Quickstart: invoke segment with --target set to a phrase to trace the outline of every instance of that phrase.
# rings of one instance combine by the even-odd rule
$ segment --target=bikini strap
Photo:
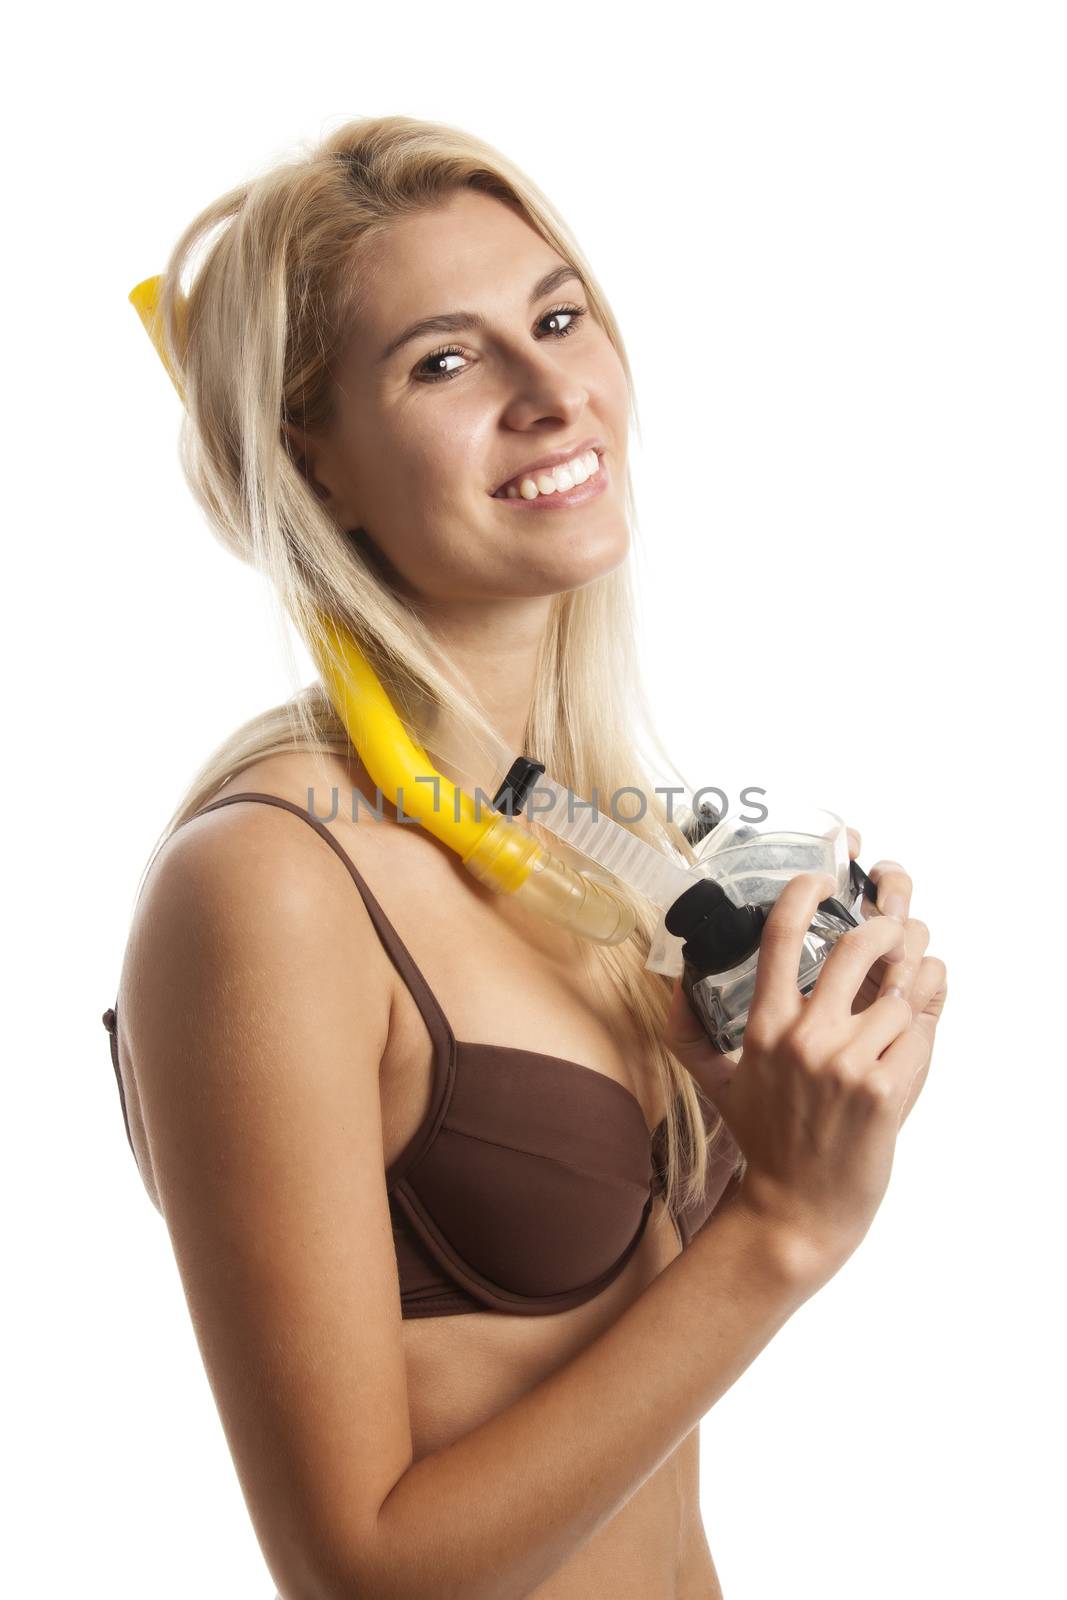
[[[437,999],[413,958],[350,857],[330,830],[306,808],[284,798],[270,793],[247,791],[226,796],[202,806],[193,816],[198,816],[222,806],[246,800],[262,802],[286,809],[313,827],[346,866],[366,906],[369,915],[383,945],[412,995],[430,1034],[437,1062],[447,1057],[454,1042],[451,1026]]]

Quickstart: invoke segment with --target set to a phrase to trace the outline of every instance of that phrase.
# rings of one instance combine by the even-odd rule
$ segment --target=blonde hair
[[[190,223],[171,250],[160,302],[163,343],[186,400],[180,445],[181,469],[211,528],[229,550],[269,579],[293,681],[298,681],[285,618],[309,641],[319,637],[319,611],[341,620],[359,641],[408,726],[444,707],[474,731],[488,727],[475,690],[447,663],[417,611],[385,581],[358,543],[337,526],[306,479],[283,422],[307,430],[326,429],[333,418],[335,363],[369,284],[359,253],[396,219],[444,201],[456,188],[475,188],[512,206],[584,279],[591,312],[608,333],[625,371],[632,420],[637,423],[632,376],[616,320],[574,237],[535,185],[495,149],[458,128],[399,116],[350,120],[308,150],[221,196]],[[653,844],[692,859],[691,847],[651,785],[636,742],[643,731],[662,756],[637,669],[630,560],[607,576],[551,599],[523,748],[580,797],[611,796],[626,786],[640,787],[648,802],[643,816],[624,824]],[[608,948],[581,941],[585,960],[617,988],[653,1061],[667,1104],[665,1201],[674,1213],[701,1200],[706,1188],[708,1154],[723,1128],[716,1112],[705,1130],[702,1098],[693,1079],[661,1041],[673,980],[645,968],[657,914],[640,900],[636,933],[623,945]],[[227,782],[251,763],[287,750],[353,754],[350,741],[319,681],[238,728],[203,764],[157,841],[153,853]],[[624,497],[630,527],[637,525],[630,471]],[[204,254],[186,291],[195,253]]]

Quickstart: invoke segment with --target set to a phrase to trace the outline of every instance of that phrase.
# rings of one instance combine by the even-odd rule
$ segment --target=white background
[[[144,1194],[127,1146],[101,1013],[113,1001],[138,878],[157,833],[201,759],[238,723],[292,691],[259,582],[215,544],[178,475],[178,402],[126,294],[162,267],[178,230],[212,198],[351,116],[396,112],[465,125],[522,165],[572,223],[619,317],[636,374],[644,442],[633,441],[645,670],[665,743],[693,782],[789,786],[840,813],[864,835],[860,862],[903,861],[951,984],[929,1083],[901,1137],[890,1187],[868,1238],[838,1276],[798,1312],[701,1424],[703,1516],[727,1600],[921,1600],[1062,1594],[1062,1379],[1062,683],[1065,372],[1065,56],[1059,6],[899,3],[517,8],[496,5],[50,9],[9,31],[5,142],[6,673],[13,716],[7,796],[7,1396],[6,1586],[21,1597],[106,1593],[114,1600],[266,1600],[271,1591],[200,1361],[164,1224]]]

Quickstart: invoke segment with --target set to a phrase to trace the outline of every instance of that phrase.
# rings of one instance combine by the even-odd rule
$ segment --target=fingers
[[[757,1041],[765,1030],[767,1037],[798,1014],[804,1003],[797,982],[805,937],[820,901],[834,893],[834,880],[826,873],[801,873],[787,882],[774,904],[762,930],[758,955],[754,990],[746,1032],[749,1037],[755,1025]]]
[[[913,881],[900,863],[890,860],[881,860],[868,870],[867,876],[875,883],[877,890],[876,906],[878,911],[885,915],[905,920],[908,916],[913,890]]]
[[[884,1087],[887,1102],[899,1107],[898,1126],[902,1123],[918,1095],[928,1072],[932,1046],[929,1035],[913,1025],[905,1031],[881,1054],[875,1067],[876,1081]]]
[[[884,1052],[912,1027],[914,1013],[910,1001],[896,989],[880,997],[854,1020],[852,1040],[861,1058],[882,1058]]]
[[[902,960],[892,960],[893,952],[885,959],[885,969],[879,985],[879,998],[896,987],[912,1002],[914,1010],[921,1010],[922,1006],[916,1004],[912,991],[930,936],[928,926],[919,919],[909,918],[904,925],[904,956]]]
[[[877,1070],[895,1104],[899,1102],[898,1127],[907,1119],[927,1080],[937,1024],[947,996],[947,970],[943,961],[935,957],[926,957],[922,961],[913,985],[911,1000],[914,1010],[914,1019],[907,1031],[903,1033],[880,1055]]]
[[[901,864],[892,860],[884,859],[878,862],[866,873],[876,887],[877,895],[875,904],[864,900],[861,909],[861,915],[864,919],[881,914],[905,924],[908,917],[913,887],[913,882]],[[906,948],[903,938],[896,948],[887,954],[885,960],[895,965],[906,960]],[[889,984],[900,981],[898,977],[889,977]]]
[[[947,995],[947,970],[944,962],[937,957],[925,956],[921,960],[908,997],[916,1018],[925,1017],[939,1018]]]
[[[856,859],[860,853],[862,842],[861,836],[854,828],[848,827],[846,829],[848,840],[848,851],[850,859]]]
[[[852,929],[839,938],[827,957],[816,980],[815,987],[807,1003],[813,1014],[851,1016],[853,1003],[874,962],[885,957],[888,951],[900,942],[900,927],[893,918],[877,917]]]

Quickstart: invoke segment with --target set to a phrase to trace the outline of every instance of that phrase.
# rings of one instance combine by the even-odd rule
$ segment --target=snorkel
[[[436,770],[425,750],[412,739],[357,639],[337,619],[317,613],[325,642],[304,637],[332,704],[365,769],[380,792],[409,820],[417,820],[456,854],[479,883],[496,892],[512,895],[538,916],[596,944],[617,945],[629,938],[637,923],[633,905],[623,892],[552,855],[538,840],[497,809],[482,811],[464,790]],[[167,356],[159,314],[162,274],[139,282],[129,296],[184,406],[184,390]],[[522,776],[502,785],[493,806],[507,798],[521,803],[527,783],[541,764],[526,761]],[[654,856],[659,855],[642,841],[633,840]]]

